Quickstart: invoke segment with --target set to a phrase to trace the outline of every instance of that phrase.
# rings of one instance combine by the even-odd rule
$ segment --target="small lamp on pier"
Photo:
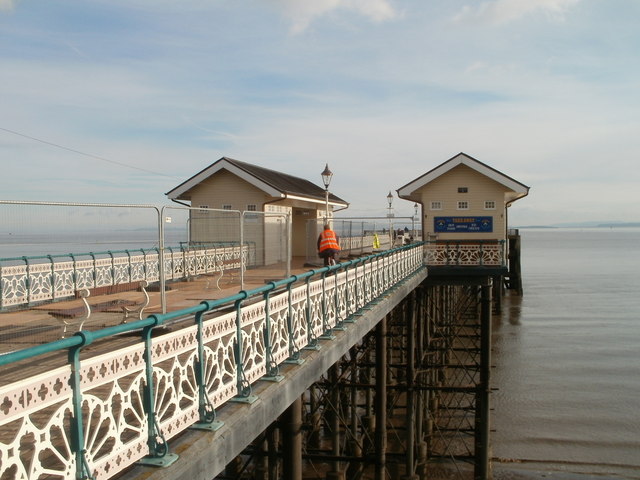
[[[388,211],[389,229],[390,249],[393,245],[393,226],[392,221],[393,215],[392,210],[393,196],[391,192],[390,190],[387,196],[388,206]]]
[[[329,219],[329,187],[333,174],[329,168],[327,163],[324,170],[321,174],[323,183],[325,187],[325,223],[328,223]]]

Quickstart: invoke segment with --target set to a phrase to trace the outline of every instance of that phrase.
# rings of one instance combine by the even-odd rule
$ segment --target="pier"
[[[299,478],[300,469],[322,472],[328,478],[354,478],[355,473],[382,478],[391,471],[408,478],[427,478],[428,472],[452,460],[471,466],[473,478],[488,478],[489,416],[489,336],[492,271],[475,268],[462,277],[431,275],[423,260],[424,244],[416,244],[346,261],[335,267],[311,270],[224,298],[213,299],[205,277],[191,282],[192,291],[176,287],[176,298],[192,306],[128,323],[120,323],[2,356],[2,476],[31,479],[46,471],[64,478],[76,471],[77,478],[214,478]]]
[[[207,178],[216,178],[220,186],[259,187],[265,201],[246,210],[208,208],[204,199],[193,206],[114,205],[0,201],[4,213],[22,231],[23,249],[44,233],[61,240],[59,251],[21,253],[0,261],[0,478],[150,479],[297,479],[471,478],[481,480],[490,478],[491,314],[499,310],[504,286],[512,287],[520,273],[505,234],[507,205],[527,194],[529,188],[462,153],[398,190],[400,197],[415,202],[415,216],[403,219],[415,236],[404,243],[390,205],[386,219],[330,219],[330,208],[348,205],[341,199],[325,191],[296,178],[225,157],[169,192],[178,201],[191,201]],[[338,230],[342,254],[337,265],[321,268],[317,262],[316,236],[327,220]],[[483,214],[456,214],[469,209],[470,199],[484,205]],[[443,187],[464,200],[442,204]],[[123,244],[121,249],[99,249],[94,245]],[[81,250],[67,250],[66,244],[80,245]],[[476,184],[478,197],[468,195]],[[324,220],[318,209],[324,199]],[[419,218],[417,201],[425,207]],[[100,219],[91,227],[86,219]]]

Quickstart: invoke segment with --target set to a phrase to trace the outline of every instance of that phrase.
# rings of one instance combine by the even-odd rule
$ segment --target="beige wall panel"
[[[437,238],[442,240],[459,239],[475,240],[480,239],[505,239],[504,195],[507,190],[504,186],[464,165],[460,165],[449,171],[422,188],[420,192],[424,209],[424,215],[423,219],[425,239],[430,235],[434,235],[434,217],[467,216],[491,216],[493,220],[493,232],[487,233],[437,233]],[[468,210],[457,210],[458,201],[467,201],[469,206]],[[492,210],[485,210],[485,201],[494,201],[496,208]],[[442,210],[432,210],[430,204],[434,201],[441,202]],[[458,192],[458,187],[467,187],[468,193],[462,193]]]
[[[191,192],[191,203],[193,207],[207,206],[212,209],[222,209],[224,205],[231,205],[232,210],[246,211],[248,205],[255,204],[257,211],[262,211],[263,205],[267,198],[263,192],[247,182],[226,171],[222,170],[193,188]],[[239,216],[234,213],[209,212],[205,214],[193,215],[191,235],[192,241],[199,242],[239,242],[240,238]],[[264,240],[260,221],[259,235],[256,228],[245,229],[245,241],[255,243],[258,262],[263,262]]]
[[[242,211],[247,209],[247,205],[256,204],[258,211],[262,211],[262,207],[267,198],[263,192],[254,186],[225,170],[222,170],[213,176],[204,181],[192,189],[191,196],[192,206],[197,207],[206,204],[209,208],[222,209],[224,205],[231,205],[231,210],[238,210]]]

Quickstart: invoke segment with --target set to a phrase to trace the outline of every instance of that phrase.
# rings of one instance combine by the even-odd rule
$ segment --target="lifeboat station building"
[[[449,274],[457,272],[465,275],[471,273],[468,267],[483,267],[483,273],[489,272],[493,275],[504,275],[508,256],[508,209],[515,201],[528,195],[529,187],[464,153],[459,153],[397,190],[398,197],[422,205],[422,237],[426,242],[426,262],[430,268],[430,274],[440,273]]]
[[[285,260],[284,256],[305,256],[310,248],[315,254],[316,248],[315,243],[327,211],[331,219],[334,210],[347,209],[348,203],[319,186],[307,180],[231,158],[223,157],[166,193],[170,200],[190,207],[190,245],[237,242],[242,237],[244,243],[254,245],[256,254],[255,263],[266,265]],[[242,234],[236,220],[239,214],[242,218]],[[291,238],[291,245],[284,244]]]

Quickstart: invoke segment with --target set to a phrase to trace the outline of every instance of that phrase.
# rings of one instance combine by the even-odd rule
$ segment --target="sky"
[[[510,226],[596,221],[640,222],[640,28],[640,1],[636,0],[249,0],[227,2],[212,0],[0,0],[0,199],[159,205],[170,203],[164,194],[224,155],[323,184],[320,175],[327,163],[334,174],[330,190],[351,204],[340,216],[384,216],[388,212],[386,196],[462,151],[530,187],[530,194],[510,207]],[[395,198],[393,208],[396,216],[412,216],[414,203]]]

